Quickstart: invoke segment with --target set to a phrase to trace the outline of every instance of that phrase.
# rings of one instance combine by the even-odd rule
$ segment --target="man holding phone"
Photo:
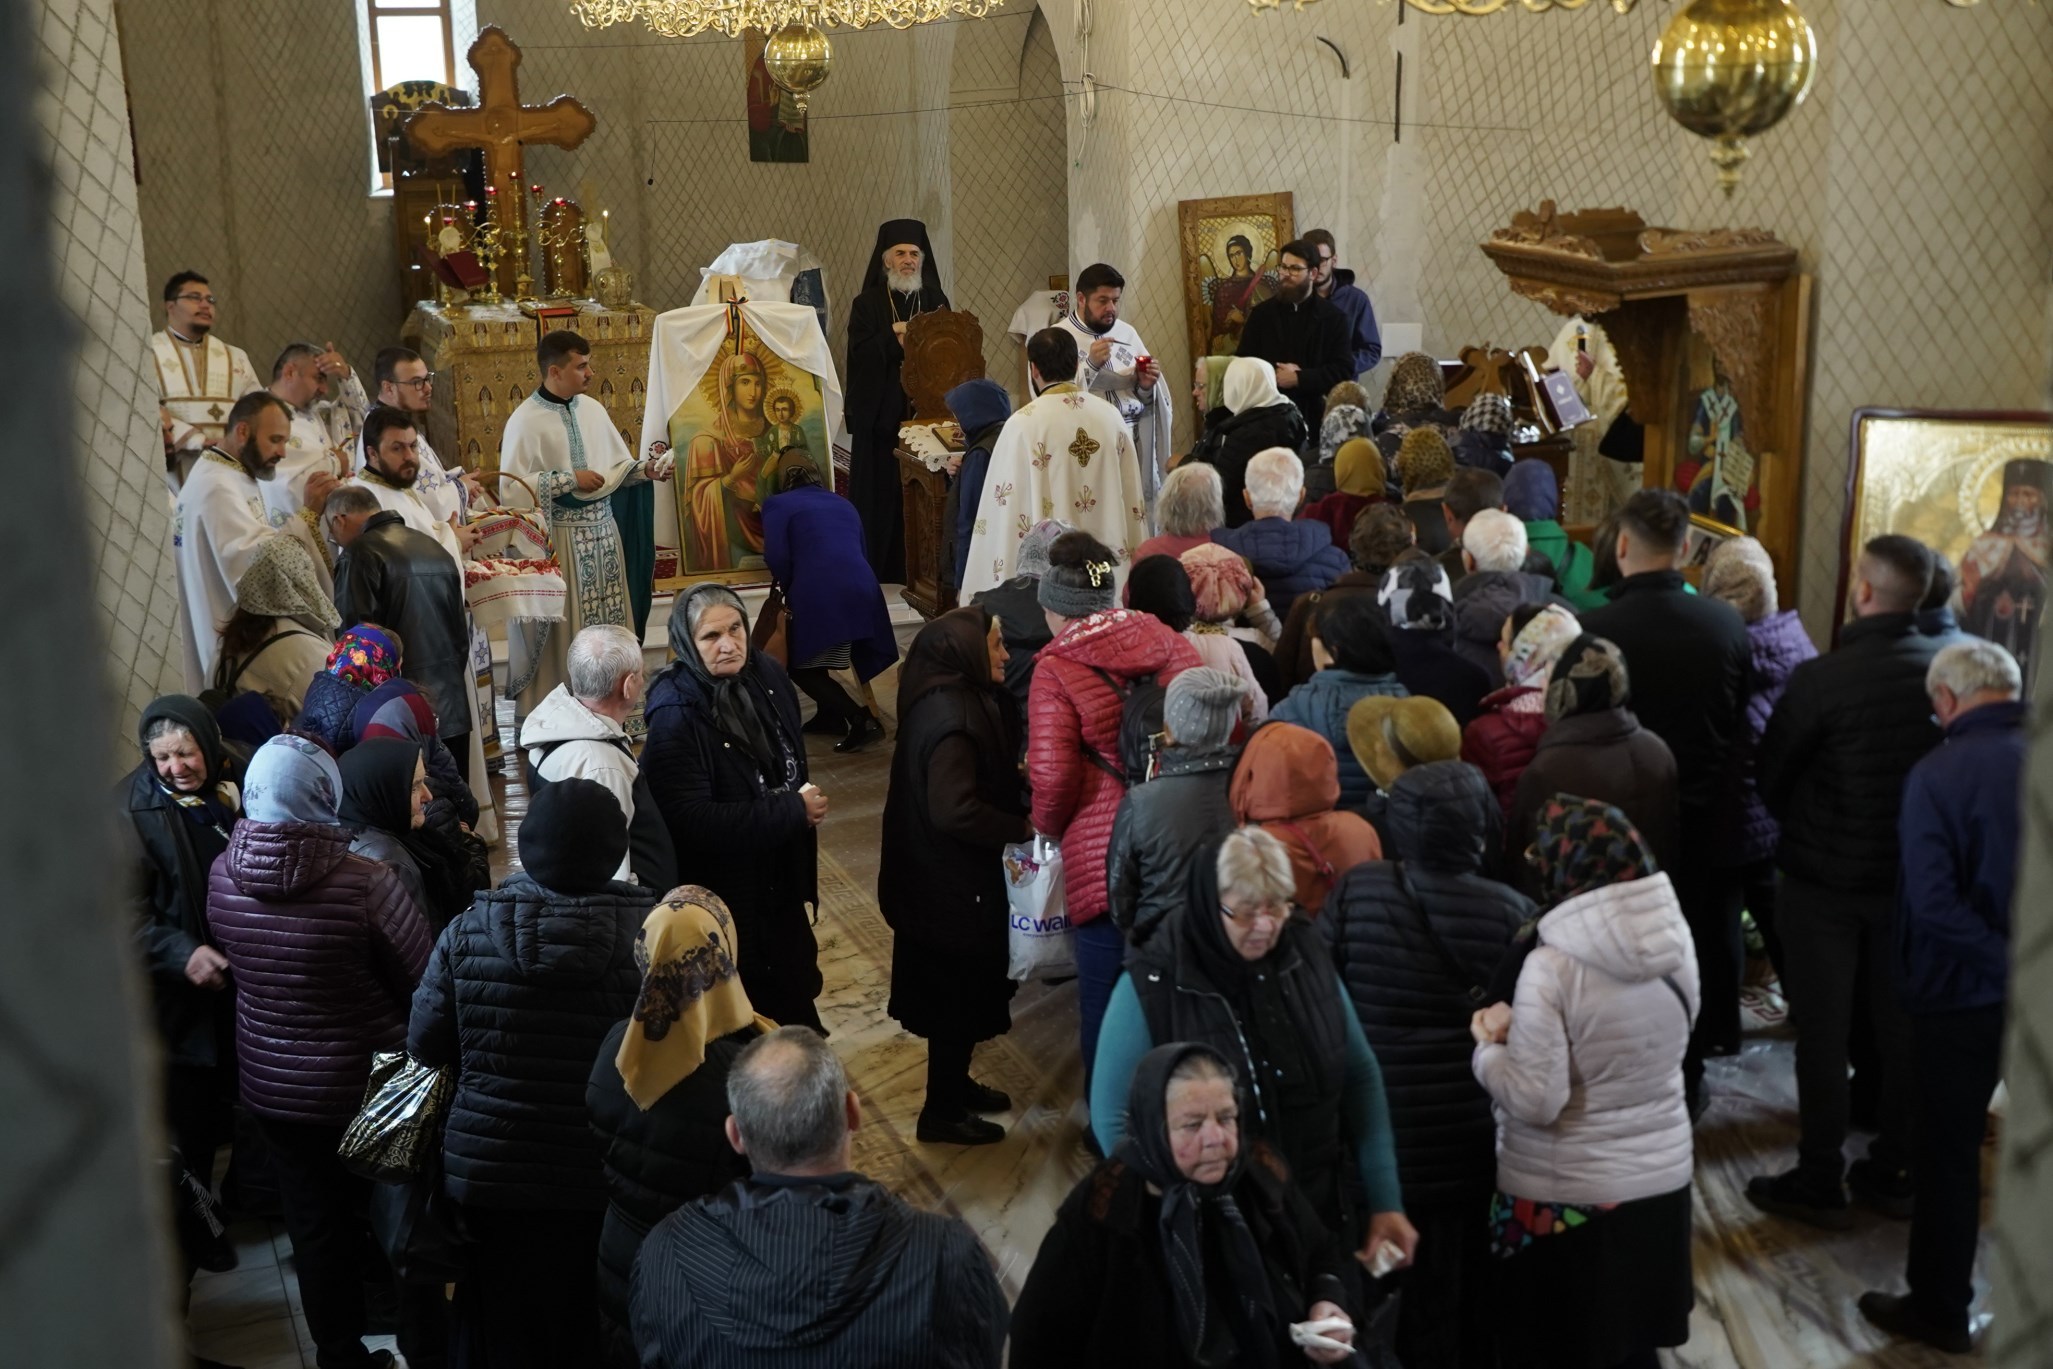
[[[1170,388],[1159,384],[1160,370],[1136,330],[1119,316],[1125,278],[1111,265],[1099,262],[1086,267],[1076,279],[1070,312],[1053,326],[1069,332],[1076,338],[1079,362],[1075,383],[1080,389],[1111,402],[1127,425],[1139,459],[1142,495],[1149,511],[1148,526],[1153,529],[1152,507],[1171,453],[1172,406]]]

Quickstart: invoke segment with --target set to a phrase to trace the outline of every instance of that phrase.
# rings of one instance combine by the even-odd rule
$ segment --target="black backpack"
[[[1090,760],[1128,788],[1155,778],[1163,735],[1166,689],[1151,673],[1123,683],[1101,668],[1091,667],[1122,701],[1116,765],[1086,743],[1085,748]]]

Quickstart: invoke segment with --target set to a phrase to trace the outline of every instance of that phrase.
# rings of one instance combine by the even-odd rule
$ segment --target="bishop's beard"
[[[900,293],[916,293],[923,288],[923,269],[914,269],[908,272],[887,272],[887,281],[891,289]]]

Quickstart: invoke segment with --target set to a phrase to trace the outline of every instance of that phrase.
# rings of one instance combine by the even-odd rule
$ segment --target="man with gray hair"
[[[609,624],[587,627],[574,636],[567,651],[567,681],[548,694],[522,722],[519,736],[531,789],[572,777],[593,780],[608,789],[620,804],[629,822],[629,850],[614,878],[662,892],[677,884],[677,862],[668,829],[629,743],[625,726],[640,704],[647,680],[640,641],[626,628]]]
[[[861,1123],[860,1106],[831,1047],[811,1029],[786,1025],[755,1039],[738,1056],[728,1078],[727,1140],[751,1162],[752,1175],[670,1214],[651,1230],[635,1263],[630,1292],[631,1328],[640,1364],[650,1369],[682,1369],[734,1365],[830,1369],[997,1369],[1010,1315],[987,1256],[961,1220],[916,1210],[852,1168],[852,1134]]]
[[[2021,838],[2022,783],[2028,743],[2020,668],[2012,654],[1991,642],[1970,639],[1943,648],[1931,662],[1925,684],[1945,740],[1908,772],[1899,824],[1903,926],[1896,950],[1905,1010],[1909,1014],[1919,1103],[1906,1295],[1866,1292],[1858,1302],[1864,1317],[1886,1331],[1954,1353],[1968,1352],[1972,1283],[1981,1208],[1980,1162],[1988,1104],[1999,1078],[2012,936],[2012,904]]]
[[[1350,568],[1347,554],[1332,544],[1330,529],[1322,523],[1294,519],[1304,496],[1304,474],[1301,459],[1286,447],[1261,450],[1248,462],[1243,497],[1254,519],[1237,527],[1214,529],[1210,539],[1244,557],[1265,587],[1270,606],[1279,619],[1287,617],[1291,603],[1301,593],[1324,590]]]

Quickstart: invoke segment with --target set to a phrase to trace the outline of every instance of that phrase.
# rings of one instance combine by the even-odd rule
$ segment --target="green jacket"
[[[1560,592],[1579,612],[1595,608],[1609,601],[1602,591],[1593,591],[1589,586],[1594,564],[1593,553],[1587,545],[1572,541],[1556,519],[1527,521],[1525,525],[1530,548],[1548,556],[1554,565]]]

